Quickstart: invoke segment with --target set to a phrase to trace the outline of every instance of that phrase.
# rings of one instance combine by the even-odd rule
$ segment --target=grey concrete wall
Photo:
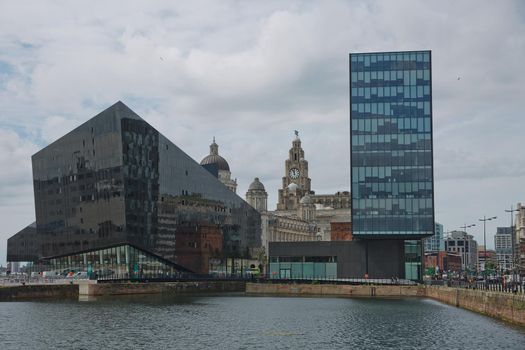
[[[338,278],[363,278],[368,269],[369,278],[389,278],[393,277],[404,278],[404,240],[356,240],[352,241],[332,241],[290,242],[269,242],[269,256],[282,256],[287,257],[310,256],[337,256],[337,262]]]
[[[80,285],[79,294],[81,296],[123,295],[130,294],[186,294],[209,293],[240,292],[245,292],[245,282],[233,281],[198,281],[194,282],[159,282],[137,283],[112,283],[84,284]]]

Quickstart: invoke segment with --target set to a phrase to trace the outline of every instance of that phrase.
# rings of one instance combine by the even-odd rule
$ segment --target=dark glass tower
[[[411,277],[420,267],[413,267],[420,259],[413,254],[420,255],[421,238],[434,234],[432,120],[431,51],[413,51],[406,52],[364,53],[350,54],[351,185],[353,234],[356,238],[369,239],[397,238],[406,240],[405,249],[406,276]]]
[[[32,156],[36,217],[36,224],[23,230],[8,240],[8,261],[38,261],[43,258],[76,254],[80,252],[95,251],[122,244],[135,247],[167,261],[179,264],[195,252],[188,252],[188,245],[216,258],[248,256],[251,248],[260,247],[260,214],[241,198],[227,188],[215,177],[125,105],[118,102]],[[197,236],[204,228],[217,242],[203,242],[203,247],[198,247]],[[196,239],[180,247],[181,237],[186,237],[192,232]]]

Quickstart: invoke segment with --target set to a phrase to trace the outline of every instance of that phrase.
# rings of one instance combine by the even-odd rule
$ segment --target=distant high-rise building
[[[445,247],[446,251],[455,254],[459,254],[461,257],[463,270],[470,270],[472,271],[477,269],[478,261],[478,248],[477,243],[472,236],[463,231],[452,231],[445,241]]]
[[[421,239],[434,234],[433,176],[431,51],[413,51],[409,52],[387,52],[350,54],[351,184],[353,237],[359,239],[397,239],[405,241],[405,278],[420,279],[422,275],[422,252]]]
[[[434,235],[429,237],[424,240],[425,248],[425,253],[436,252],[445,250],[445,246],[443,234],[443,225],[440,224],[436,222],[435,225],[435,233]]]
[[[510,270],[514,267],[512,256],[512,227],[498,227],[496,234],[494,237],[495,245],[495,249],[498,266],[499,270]]]

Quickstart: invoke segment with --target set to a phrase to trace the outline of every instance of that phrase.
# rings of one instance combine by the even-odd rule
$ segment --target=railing
[[[114,273],[112,274],[97,276],[93,275],[89,278],[85,276],[80,277],[76,276],[67,278],[62,276],[52,277],[41,277],[13,276],[0,278],[0,286],[29,285],[54,284],[69,284],[75,281],[91,279],[96,280],[101,283],[115,283],[131,281],[142,282],[160,282],[211,281],[238,281],[264,283],[288,283],[327,284],[370,285],[416,285],[416,282],[410,280],[393,278],[387,279],[342,278],[321,276],[279,278],[275,276],[271,278],[267,275],[259,275],[246,273],[242,274],[197,274],[187,273],[165,274],[160,273],[132,274],[125,273],[121,274]]]
[[[377,285],[416,285],[415,281],[393,278],[387,279],[344,278],[317,276],[302,278],[270,278],[266,275],[244,274],[200,274],[179,273],[171,275],[157,274],[140,274],[136,275],[122,274],[114,274],[106,276],[97,276],[97,281],[105,283],[132,281],[164,282],[216,280],[214,281],[239,281],[263,283],[298,283],[321,284]]]
[[[222,275],[208,274],[192,274],[188,273],[166,274],[157,274],[153,273],[139,274],[126,274],[113,274],[105,276],[97,276],[95,279],[100,282],[111,283],[116,283],[128,281],[153,282],[166,282],[189,281],[202,281],[206,280],[208,281],[212,280],[233,281],[241,281],[254,280],[256,276],[252,276],[237,274]]]
[[[432,280],[433,281],[426,281],[425,284],[430,285],[439,285],[451,287],[456,288],[461,288],[479,290],[487,291],[508,293],[519,294],[525,294],[525,287],[524,282],[513,282],[491,281],[490,280],[484,281],[474,281],[470,282],[462,280],[445,280],[447,281],[440,280],[436,281]]]

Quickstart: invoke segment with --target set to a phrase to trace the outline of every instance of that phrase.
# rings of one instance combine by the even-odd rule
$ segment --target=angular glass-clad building
[[[350,53],[350,96],[352,221],[354,237],[362,239],[406,239],[405,249],[407,277],[420,272],[421,238],[434,234],[432,117],[431,51],[412,51],[408,52]]]
[[[227,188],[214,176],[120,101],[32,156],[36,219],[36,223],[10,238],[8,242],[8,261],[49,261],[53,257],[61,257],[123,245],[131,246],[159,259],[175,264],[186,259],[183,251],[176,249],[177,231],[184,232],[186,241],[202,254],[216,258],[245,256],[250,249],[260,247],[260,214],[241,198]],[[193,241],[189,232],[200,232],[201,225],[221,236],[222,247],[200,238]]]

